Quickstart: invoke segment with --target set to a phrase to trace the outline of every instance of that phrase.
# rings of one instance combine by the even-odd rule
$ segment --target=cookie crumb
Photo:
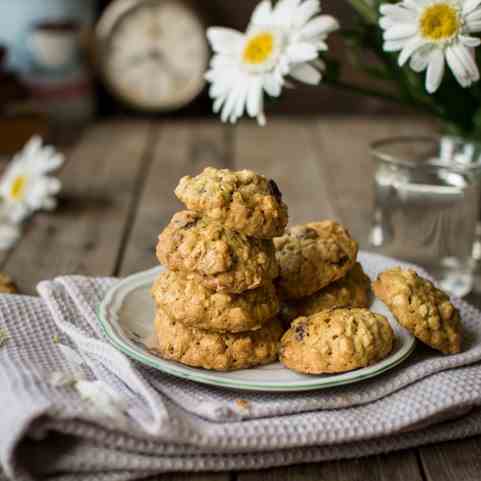
[[[237,407],[243,410],[248,410],[250,406],[250,405],[249,401],[242,399],[238,399],[234,401]]]
[[[8,275],[4,273],[0,273],[0,293],[13,294],[17,293],[19,291],[18,290],[12,278]]]
[[[10,337],[8,333],[4,328],[0,328],[0,347],[2,347],[9,341]]]

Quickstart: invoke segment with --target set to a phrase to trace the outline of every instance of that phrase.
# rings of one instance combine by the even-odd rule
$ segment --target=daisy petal
[[[414,35],[417,33],[418,28],[416,24],[407,24],[401,23],[403,24],[396,24],[392,27],[385,31],[383,36],[385,40],[394,40],[412,37]]]
[[[293,23],[297,28],[301,28],[314,16],[320,12],[320,4],[319,0],[306,0],[299,6],[296,13],[294,18]]]
[[[407,62],[413,53],[425,44],[424,40],[419,37],[414,37],[407,42],[406,42],[400,54],[398,61],[399,65],[402,66]]]
[[[465,16],[465,20],[467,24],[472,21],[477,21],[481,20],[481,10],[475,10],[469,14]]]
[[[420,72],[424,71],[427,67],[430,59],[429,52],[423,52],[422,49],[414,53],[411,58],[410,62],[410,66],[414,71],[419,73]]]
[[[381,15],[382,14],[394,21],[399,22],[408,22],[415,21],[416,17],[416,12],[403,7],[399,5],[386,4],[382,4],[380,8]]]
[[[480,6],[481,4],[481,0],[466,0],[464,3],[463,8],[462,10],[464,15],[466,15],[470,13]]]
[[[427,68],[426,81],[426,88],[429,93],[434,93],[439,87],[441,83],[444,73],[445,65],[444,55],[441,49],[435,49],[431,54],[429,59],[429,63]]]
[[[468,31],[471,32],[477,32],[481,31],[481,20],[478,20],[474,21],[468,21],[466,26]]]
[[[383,50],[387,52],[393,52],[397,51],[402,50],[405,44],[405,40],[393,40],[389,41],[385,41],[383,46]]]
[[[279,0],[273,9],[273,15],[275,24],[278,25],[290,26],[296,10],[301,0]]]
[[[475,64],[470,69],[466,67],[465,61],[461,52],[456,46],[451,46],[446,49],[446,59],[451,70],[462,87],[469,87],[473,83],[474,79],[479,79],[479,73]],[[471,60],[473,63],[475,62]]]
[[[282,89],[282,84],[276,79],[274,75],[268,75],[264,80],[264,89],[269,96],[274,97],[279,97],[281,93]]]
[[[289,46],[287,50],[287,55],[292,63],[301,63],[313,60],[318,57],[318,53],[316,48],[312,45],[306,42],[302,42],[295,45]]]
[[[404,6],[413,10],[417,12],[417,11],[421,10],[424,6],[430,2],[432,0],[403,0],[403,2]]]
[[[334,17],[327,15],[323,15],[315,18],[307,23],[301,31],[300,34],[303,38],[307,38],[316,36],[322,34],[326,35],[335,31],[339,29],[339,22]]]
[[[384,30],[386,30],[392,27],[396,22],[392,18],[385,16],[384,16],[379,19],[379,26]]]
[[[465,47],[465,46],[459,44],[452,47],[457,56],[462,62],[470,78],[471,82],[479,81],[480,76],[479,71],[477,65],[475,61],[474,54],[473,50]]]
[[[21,154],[23,157],[28,158],[35,156],[38,152],[42,150],[42,148],[43,142],[41,137],[37,135],[35,135],[30,139],[24,147],[22,152]]]
[[[260,77],[257,77],[250,82],[249,89],[247,97],[247,112],[250,117],[253,118],[258,116],[260,108],[262,94],[262,81]]]
[[[460,34],[459,39],[464,46],[468,47],[473,48],[477,47],[481,45],[481,39],[474,37],[462,35],[461,36]]]
[[[446,59],[450,68],[459,84],[466,89],[470,85],[469,81],[465,73],[464,68],[461,62],[460,62],[452,51],[448,49],[446,52]]]
[[[246,105],[247,96],[248,92],[249,84],[244,82],[240,87],[238,95],[236,104],[230,118],[230,123],[234,123],[243,116]]]
[[[228,95],[226,95],[216,98],[213,104],[213,112],[217,114],[218,113],[219,113],[226,100],[227,96]]]
[[[235,87],[227,96],[224,104],[223,105],[221,113],[221,121],[226,123],[232,114],[233,109],[236,103],[237,97],[237,88],[239,87]]]
[[[271,0],[265,0],[258,4],[253,13],[251,18],[250,27],[254,25],[268,25],[271,23],[272,9]]]
[[[226,54],[239,52],[242,47],[243,42],[245,38],[244,34],[232,29],[219,27],[212,27],[207,30],[207,36],[213,50],[217,53],[222,53]]]
[[[290,73],[292,77],[301,82],[312,85],[317,85],[320,83],[322,76],[320,72],[315,68],[309,64],[305,63],[306,64],[301,64],[294,67]]]

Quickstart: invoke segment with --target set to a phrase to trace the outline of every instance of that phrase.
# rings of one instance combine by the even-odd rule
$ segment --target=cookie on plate
[[[220,223],[208,221],[197,213],[192,211],[181,211],[174,215],[170,223],[160,235],[157,247],[157,256],[160,262],[171,270],[197,274],[204,286],[211,290],[237,293],[256,288],[274,279],[278,274],[278,267],[272,241],[250,238],[226,228]]]
[[[196,177],[187,176],[182,178],[175,192],[176,196],[186,205],[188,209],[196,211],[211,219],[222,223],[225,227],[242,233],[248,236],[260,238],[272,238],[283,234],[288,218],[287,206],[282,202],[282,195],[276,183],[252,171],[244,170],[236,172],[225,169],[218,169],[209,167]]]
[[[245,292],[241,294],[231,294],[223,292],[212,292],[200,283],[196,275],[178,273],[167,271],[160,274],[154,283],[152,289],[152,293],[156,302],[172,320],[180,322],[187,326],[222,332],[241,332],[259,329],[279,313],[279,301],[273,283],[269,282],[263,286]]]
[[[360,263],[356,263],[346,276],[315,293],[305,298],[295,301],[287,303],[288,307],[283,311],[291,316],[291,320],[301,316],[309,316],[324,310],[340,307],[348,307],[367,308],[370,304],[370,288],[371,282],[368,276],[364,272]]]
[[[157,337],[157,344],[156,349],[162,358],[176,361],[190,366],[219,371],[228,371],[249,368],[277,361],[279,342],[283,332],[280,321],[274,320],[257,331],[242,333],[217,333],[189,327],[169,318],[162,309],[158,309],[155,321],[155,326]]]
[[[324,287],[341,278],[353,267],[356,261],[358,250],[358,244],[351,237],[348,231],[342,226],[336,222],[327,220],[322,222],[312,223],[291,227],[284,236],[274,239],[275,248],[280,270],[280,275],[278,282],[282,299],[297,299],[311,295]]]
[[[424,343],[446,354],[460,353],[462,339],[460,315],[445,293],[436,287],[429,281],[421,277],[412,269],[393,268],[380,274],[373,284],[373,290],[376,296],[386,304],[400,323],[403,326]]]
[[[280,360],[288,368],[305,374],[324,374],[339,373],[365,367],[375,363],[386,357],[392,350],[394,339],[394,333],[387,319],[383,316],[364,309],[352,308],[326,310],[309,317],[301,317],[295,320],[291,327],[282,337],[280,351]]]

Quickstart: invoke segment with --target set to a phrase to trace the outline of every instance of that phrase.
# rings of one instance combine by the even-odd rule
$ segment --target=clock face
[[[104,79],[114,94],[133,106],[145,110],[170,110],[183,106],[194,98],[201,90],[204,84],[204,75],[209,57],[204,27],[195,12],[180,0],[117,0],[117,6],[114,1],[111,11],[107,10],[99,25],[100,55],[101,66]]]

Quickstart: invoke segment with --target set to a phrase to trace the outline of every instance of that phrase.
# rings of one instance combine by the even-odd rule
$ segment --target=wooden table
[[[349,226],[353,235],[365,246],[370,219],[372,169],[367,147],[370,140],[395,134],[417,134],[430,128],[425,121],[409,119],[375,119],[359,118],[287,119],[272,120],[264,129],[247,122],[231,128],[216,121],[195,121],[187,122],[120,121],[98,124],[86,129],[66,151],[68,160],[61,174],[64,188],[60,206],[54,213],[37,215],[28,225],[24,236],[15,249],[1,258],[2,268],[14,277],[23,293],[34,293],[36,284],[43,279],[70,273],[104,276],[123,276],[155,265],[154,248],[159,231],[181,206],[174,197],[173,190],[181,176],[198,172],[207,165],[236,169],[251,168],[277,180],[288,204],[291,222],[300,222],[324,218],[335,218]],[[244,473],[162,475],[155,480],[232,481],[289,480],[356,481],[473,481],[481,479],[481,437],[366,458]],[[471,299],[479,305],[479,297]]]

